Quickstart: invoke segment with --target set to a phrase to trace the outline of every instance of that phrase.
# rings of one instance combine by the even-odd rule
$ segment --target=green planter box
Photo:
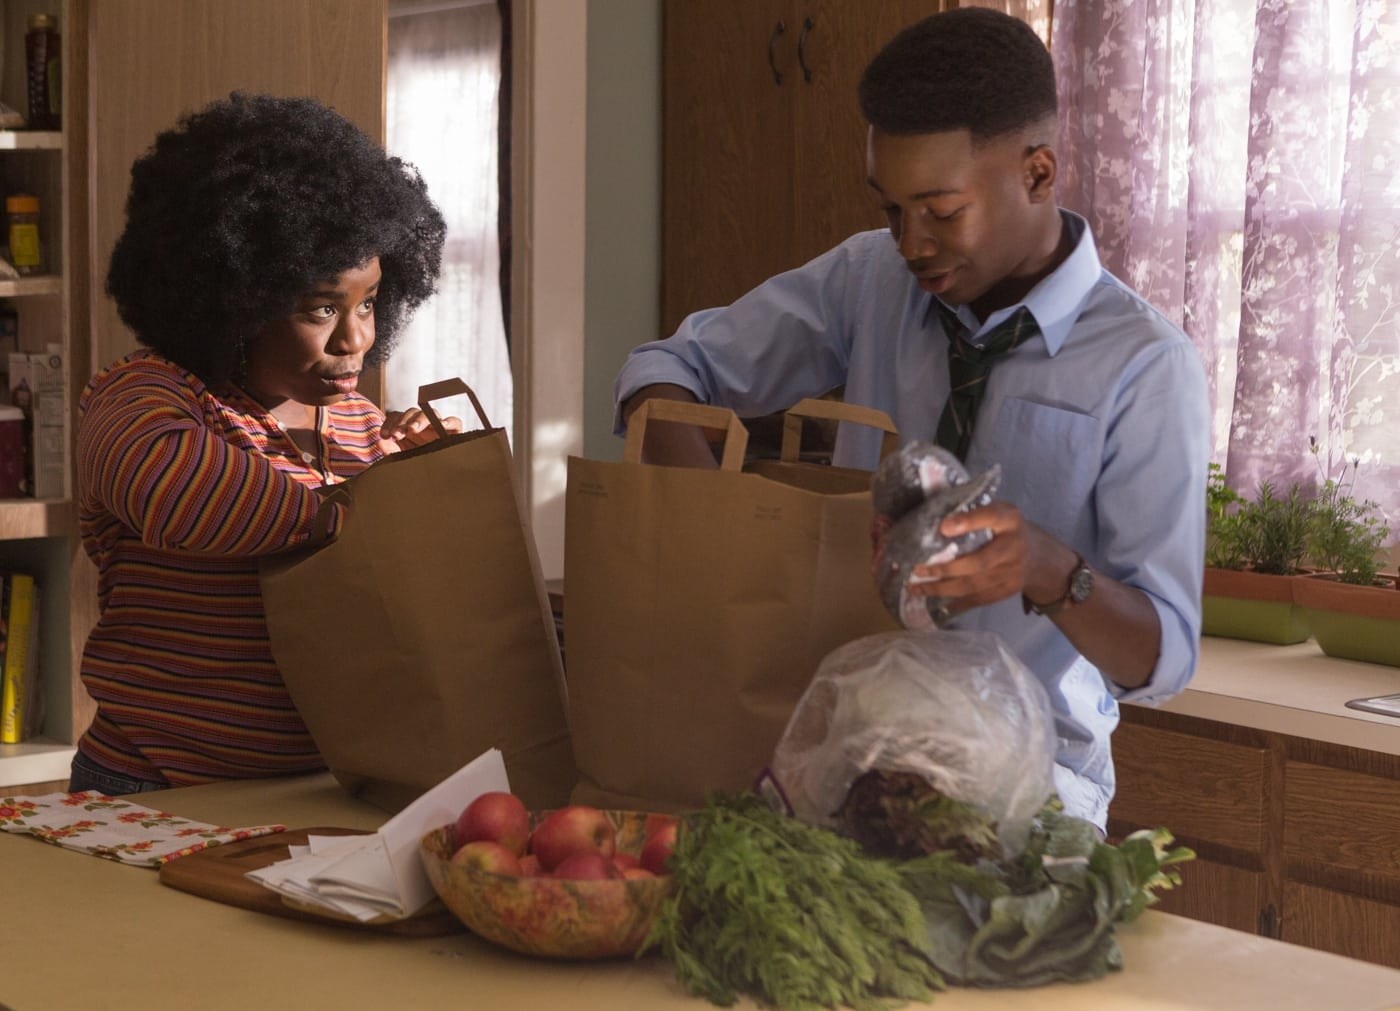
[[[1202,634],[1282,645],[1297,644],[1310,638],[1309,624],[1301,608],[1294,603],[1292,585],[1295,577],[1206,568],[1202,605]]]
[[[1298,578],[1294,587],[1295,598],[1323,652],[1330,656],[1400,667],[1400,590],[1395,587],[1395,577],[1387,577],[1390,585],[1386,587],[1373,587],[1344,584],[1328,578],[1313,576]]]

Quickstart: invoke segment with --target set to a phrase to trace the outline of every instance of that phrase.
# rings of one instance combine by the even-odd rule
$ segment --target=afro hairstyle
[[[446,225],[416,170],[385,151],[343,116],[313,99],[235,93],[183,118],[177,126],[158,135],[152,147],[132,165],[125,226],[112,252],[105,288],[138,341],[212,384],[239,378],[248,341],[269,323],[292,312],[299,296],[378,255],[383,275],[375,306],[376,340],[365,360],[371,365],[386,361],[404,324],[436,288]]]
[[[990,9],[967,7],[932,15],[906,28],[893,37],[868,64],[857,89],[861,110],[871,127],[893,136],[968,130],[977,143],[999,138],[1055,115],[1057,104],[1053,59],[1043,42],[1024,21]]]

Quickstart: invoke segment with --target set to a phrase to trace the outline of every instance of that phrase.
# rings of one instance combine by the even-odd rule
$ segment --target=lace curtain
[[[388,36],[387,149],[418,167],[448,223],[439,290],[416,314],[386,370],[386,407],[401,409],[416,402],[420,384],[460,376],[475,390],[492,424],[512,430],[513,392],[501,297],[498,216],[497,115],[500,79],[501,20],[495,2],[398,2],[391,7]],[[442,412],[462,417],[469,428],[477,424],[471,407],[464,396],[441,402]]]
[[[1354,479],[1354,495],[1378,502],[1388,517],[1393,543],[1400,534],[1400,79],[1400,5],[1387,0],[1056,0],[1052,44],[1061,85],[1062,202],[1091,220],[1106,267],[1133,286],[1187,331],[1208,364],[1214,415],[1212,459],[1225,466],[1228,483],[1251,497],[1262,479],[1281,487],[1333,478]]]

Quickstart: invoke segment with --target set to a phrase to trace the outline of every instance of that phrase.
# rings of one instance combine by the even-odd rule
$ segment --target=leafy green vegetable
[[[1054,803],[1039,815],[1026,850],[1014,861],[963,863],[953,851],[937,852],[899,866],[907,887],[918,897],[926,917],[931,957],[945,977],[958,984],[986,986],[1032,986],[1058,980],[1089,980],[1121,967],[1122,960],[1112,927],[1135,918],[1156,899],[1155,891],[1180,884],[1179,874],[1170,866],[1195,856],[1187,847],[1170,848],[1171,836],[1165,829],[1145,830],[1129,836],[1117,847],[1100,841],[1092,824],[1062,813]]]
[[[955,850],[966,863],[1001,852],[995,824],[983,812],[935,790],[923,777],[913,773],[871,769],[856,778],[836,816],[839,828],[871,853],[880,856],[909,858],[943,850]]]
[[[704,808],[684,817],[672,863],[676,887],[642,950],[657,948],[675,965],[678,978],[688,991],[727,1007],[743,993],[790,1011],[848,1006],[857,1009],[892,1007],[909,1000],[928,1000],[944,983],[925,953],[928,933],[923,912],[893,863],[865,855],[855,841],[775,812],[756,796],[714,797]]]

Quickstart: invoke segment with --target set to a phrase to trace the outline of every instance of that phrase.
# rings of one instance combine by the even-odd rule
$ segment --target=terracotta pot
[[[1285,645],[1303,642],[1309,638],[1310,631],[1305,617],[1293,598],[1294,577],[1206,567],[1202,603],[1202,634]]]
[[[1400,667],[1400,589],[1394,576],[1382,577],[1386,585],[1367,586],[1343,583],[1328,574],[1297,578],[1294,585],[1294,601],[1303,612],[1321,648],[1327,655]]]

